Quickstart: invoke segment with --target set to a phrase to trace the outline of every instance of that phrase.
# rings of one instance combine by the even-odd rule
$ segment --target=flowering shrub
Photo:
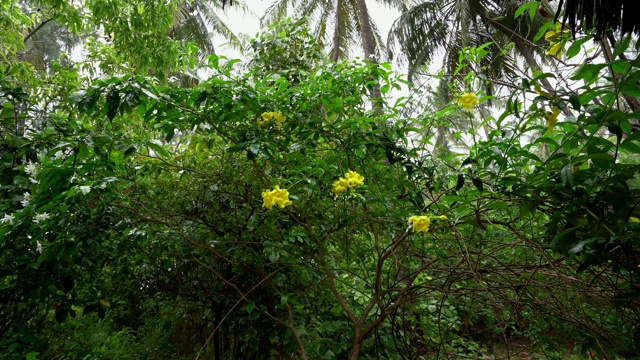
[[[292,204],[292,201],[289,200],[289,194],[288,190],[284,189],[280,189],[277,185],[274,190],[266,190],[262,193],[263,201],[264,201],[263,206],[270,210],[273,208],[274,204],[280,206],[280,208],[284,208],[284,207]]]
[[[352,190],[359,186],[363,185],[364,177],[356,172],[352,171],[348,171],[345,176],[340,178],[339,180],[333,183],[333,191],[332,189],[333,194],[338,195],[342,193],[347,191],[348,189]]]

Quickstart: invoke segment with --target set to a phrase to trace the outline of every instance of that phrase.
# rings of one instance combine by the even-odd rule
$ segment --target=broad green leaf
[[[594,83],[599,77],[600,71],[605,68],[608,64],[585,64],[580,67],[571,75],[570,79],[575,80],[584,80],[587,85]]]
[[[90,156],[90,152],[88,147],[87,144],[83,143],[81,143],[78,148],[77,158],[78,160],[82,160],[87,158]]]
[[[463,173],[459,173],[457,177],[457,181],[456,185],[455,190],[460,190],[464,185],[464,183],[465,177]]]
[[[146,146],[155,152],[158,156],[168,158],[170,157],[170,155],[166,149],[160,145],[157,144],[151,141],[147,141],[149,142],[146,142]]]
[[[626,34],[621,40],[616,42],[612,56],[614,59],[625,52],[628,48],[632,37],[631,34]]]
[[[483,192],[483,184],[482,180],[478,177],[473,177],[472,180],[472,182],[479,192]]]
[[[529,2],[522,5],[516,10],[514,14],[514,18],[517,18],[521,16],[524,12],[533,10],[534,15],[536,10],[539,5],[539,1],[531,1],[533,2]]]
[[[566,60],[570,59],[574,57],[578,54],[581,49],[583,44],[587,41],[592,39],[592,37],[591,36],[587,36],[580,39],[573,41],[567,50],[565,54]]]
[[[561,177],[562,183],[564,186],[569,188],[573,188],[574,185],[573,180],[573,166],[570,162],[562,168],[560,173]]]

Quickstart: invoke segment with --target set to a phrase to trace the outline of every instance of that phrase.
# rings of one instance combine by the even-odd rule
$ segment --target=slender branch
[[[247,293],[243,293],[236,285],[230,282],[222,276],[216,271],[211,267],[203,263],[194,256],[192,258],[202,266],[213,272],[221,281],[227,285],[233,287],[237,291],[241,298],[237,301],[225,315],[221,320],[218,325],[213,331],[203,346],[198,353],[196,360],[199,359],[202,352],[206,347],[215,333],[224,321],[233,310],[238,306],[240,302],[244,301],[251,302],[246,297],[249,293],[253,292],[256,288],[273,275],[286,267],[278,268],[254,285]],[[262,310],[258,308],[259,311],[276,322],[283,323],[281,320],[276,318],[267,312]]]
[[[51,18],[44,21],[33,30],[27,35],[24,38],[23,42],[25,42],[33,36],[38,31],[45,25],[49,22],[55,19],[53,18]]]

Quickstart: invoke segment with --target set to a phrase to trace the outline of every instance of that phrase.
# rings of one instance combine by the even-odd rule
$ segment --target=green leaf
[[[634,153],[640,153],[640,148],[639,144],[636,143],[640,141],[640,131],[635,131],[637,132],[634,132],[629,136],[623,140],[620,146],[623,149],[630,151]]]
[[[576,227],[572,227],[564,230],[556,235],[553,239],[551,243],[552,248],[557,251],[564,254],[568,249],[570,244],[573,244],[575,240],[575,233],[577,229]]]
[[[608,124],[607,127],[608,130],[612,133],[616,135],[617,139],[617,143],[620,143],[623,133],[622,129],[619,125],[613,124]]]
[[[573,180],[573,174],[572,170],[573,168],[573,164],[569,163],[562,168],[560,173],[563,186],[570,188],[573,188],[574,185]]]
[[[459,173],[457,177],[457,181],[455,191],[460,190],[464,185],[465,177],[463,173]]]
[[[170,155],[166,149],[165,149],[161,146],[153,142],[149,141],[146,144],[146,146],[155,152],[158,156],[167,158],[171,156]]]
[[[88,158],[90,154],[87,144],[83,143],[81,143],[78,148],[77,158],[78,160],[82,160]]]
[[[592,160],[593,164],[598,167],[602,169],[609,169],[615,162],[615,158],[611,155],[607,153],[596,153],[592,154],[589,154],[587,157]]]
[[[611,63],[610,64],[610,65],[613,71],[620,74],[627,74],[631,69],[631,64],[626,60],[617,60]]]
[[[537,33],[534,38],[534,42],[536,42],[542,38],[549,29],[553,29],[554,25],[554,23],[552,22],[548,22],[542,26]]]
[[[599,78],[599,74],[601,70],[607,66],[607,64],[585,64],[577,69],[571,76],[570,79],[575,80],[584,80],[587,85],[589,85],[593,83]]]
[[[534,19],[535,13],[537,9],[540,4],[538,1],[531,1],[533,2],[526,3],[522,5],[516,10],[514,14],[514,18],[517,18],[521,16],[527,11],[529,11],[529,14],[532,21]]]
[[[473,179],[472,177],[472,182],[479,192],[483,192],[483,184],[482,180],[478,177],[474,177]]]
[[[578,94],[573,93],[569,95],[569,102],[575,110],[579,110],[581,106],[580,102],[580,98]]]
[[[565,53],[565,55],[566,59],[570,59],[574,57],[580,52],[581,48],[584,43],[593,38],[590,36],[586,36],[586,37],[573,41]]]
[[[627,50],[629,46],[631,39],[631,34],[627,34],[626,36],[621,39],[621,40],[616,42],[613,53],[612,58],[616,58]]]

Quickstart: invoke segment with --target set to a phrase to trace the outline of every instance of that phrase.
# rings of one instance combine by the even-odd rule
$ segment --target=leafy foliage
[[[503,340],[528,340],[540,351],[560,357],[560,346],[609,357],[631,357],[638,352],[638,217],[638,147],[637,114],[624,109],[625,96],[636,96],[638,63],[624,55],[632,40],[620,41],[613,51],[619,59],[582,65],[571,76],[582,85],[552,93],[541,90],[539,82],[559,76],[548,72],[520,79],[505,101],[473,92],[484,79],[473,69],[487,57],[486,45],[462,50],[449,93],[463,95],[415,118],[405,118],[407,102],[389,97],[403,82],[387,64],[327,61],[304,20],[289,20],[275,25],[251,43],[252,57],[246,64],[215,55],[204,58],[208,79],[188,87],[165,83],[162,69],[193,70],[195,50],[154,60],[129,57],[131,74],[87,79],[74,66],[54,63],[44,75],[14,58],[4,57],[1,84],[0,207],[0,350],[4,358],[325,358],[379,358],[482,357]],[[150,31],[142,57],[174,45],[167,39],[151,41],[166,30],[165,8],[153,22],[134,12],[117,14],[117,19],[139,19],[134,31]],[[469,125],[453,134],[470,145],[439,152],[431,143],[442,144],[431,129],[450,118],[465,119]],[[128,38],[117,23],[104,26],[122,39],[112,42],[115,50],[143,40]],[[368,110],[377,84],[384,96],[375,110]],[[484,112],[489,101],[500,107],[495,118]],[[96,51],[117,61],[128,53]],[[96,4],[106,15],[115,16],[105,3]],[[553,109],[569,109],[574,116],[562,116]],[[558,334],[571,334],[571,341],[558,342]],[[26,20],[13,13],[16,24]]]

